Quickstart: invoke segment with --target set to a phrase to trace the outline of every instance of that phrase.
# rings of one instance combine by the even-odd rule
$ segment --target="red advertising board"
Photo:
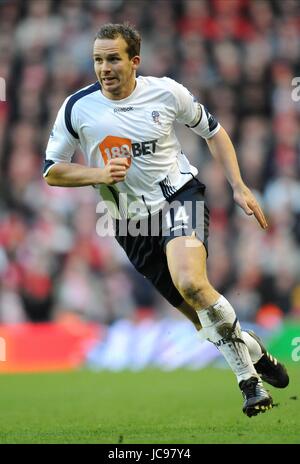
[[[71,370],[83,364],[87,351],[92,348],[95,343],[99,342],[103,330],[100,325],[92,323],[86,323],[79,321],[75,321],[67,324],[61,323],[40,323],[36,324],[28,323],[12,325],[0,325],[0,372],[25,372]]]

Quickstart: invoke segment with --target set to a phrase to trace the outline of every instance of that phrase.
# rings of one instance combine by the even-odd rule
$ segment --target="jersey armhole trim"
[[[195,128],[201,121],[202,117],[202,110],[203,112],[201,105],[199,105],[200,109],[200,114],[199,118],[195,124],[191,126],[186,124],[185,126],[191,129]]]
[[[87,88],[80,91],[71,96],[67,103],[65,107],[65,124],[69,132],[74,138],[79,139],[78,133],[75,131],[72,125],[71,119],[71,115],[74,104],[80,99],[96,91],[101,89],[100,83],[97,80],[97,82],[93,84]]]

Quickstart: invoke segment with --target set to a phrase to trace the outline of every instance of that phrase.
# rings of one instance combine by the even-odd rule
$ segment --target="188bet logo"
[[[99,148],[103,158],[105,165],[112,159],[117,158],[127,158],[129,161],[129,166],[131,163],[131,153],[132,143],[130,139],[113,136],[108,136],[99,144]]]
[[[106,136],[99,144],[99,149],[103,158],[105,165],[113,158],[127,158],[130,166],[132,158],[143,156],[151,156],[155,154],[158,140],[156,139],[144,141],[137,142],[133,142],[129,139],[115,136]]]

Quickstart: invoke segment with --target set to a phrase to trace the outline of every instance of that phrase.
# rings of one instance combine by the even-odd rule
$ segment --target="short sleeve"
[[[76,134],[72,128],[70,131],[71,117],[66,110],[68,101],[68,98],[62,106],[59,111],[48,141],[46,152],[46,157],[44,165],[43,175],[46,177],[53,164],[62,162],[65,163],[70,163],[73,155],[78,145],[79,139],[75,136]]]
[[[167,82],[170,89],[175,99],[176,116],[176,120],[181,123],[192,126],[198,122],[201,116],[201,109],[199,104],[196,100],[194,96],[189,92],[187,88],[172,79],[168,78],[164,78]]]

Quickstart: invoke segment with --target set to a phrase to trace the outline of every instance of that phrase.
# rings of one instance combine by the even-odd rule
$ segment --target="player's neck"
[[[120,89],[120,91],[115,93],[113,92],[109,92],[105,91],[102,87],[102,94],[107,98],[111,100],[122,100],[128,97],[132,94],[135,89],[137,84],[136,82],[136,78],[134,76],[134,78],[126,88]]]

